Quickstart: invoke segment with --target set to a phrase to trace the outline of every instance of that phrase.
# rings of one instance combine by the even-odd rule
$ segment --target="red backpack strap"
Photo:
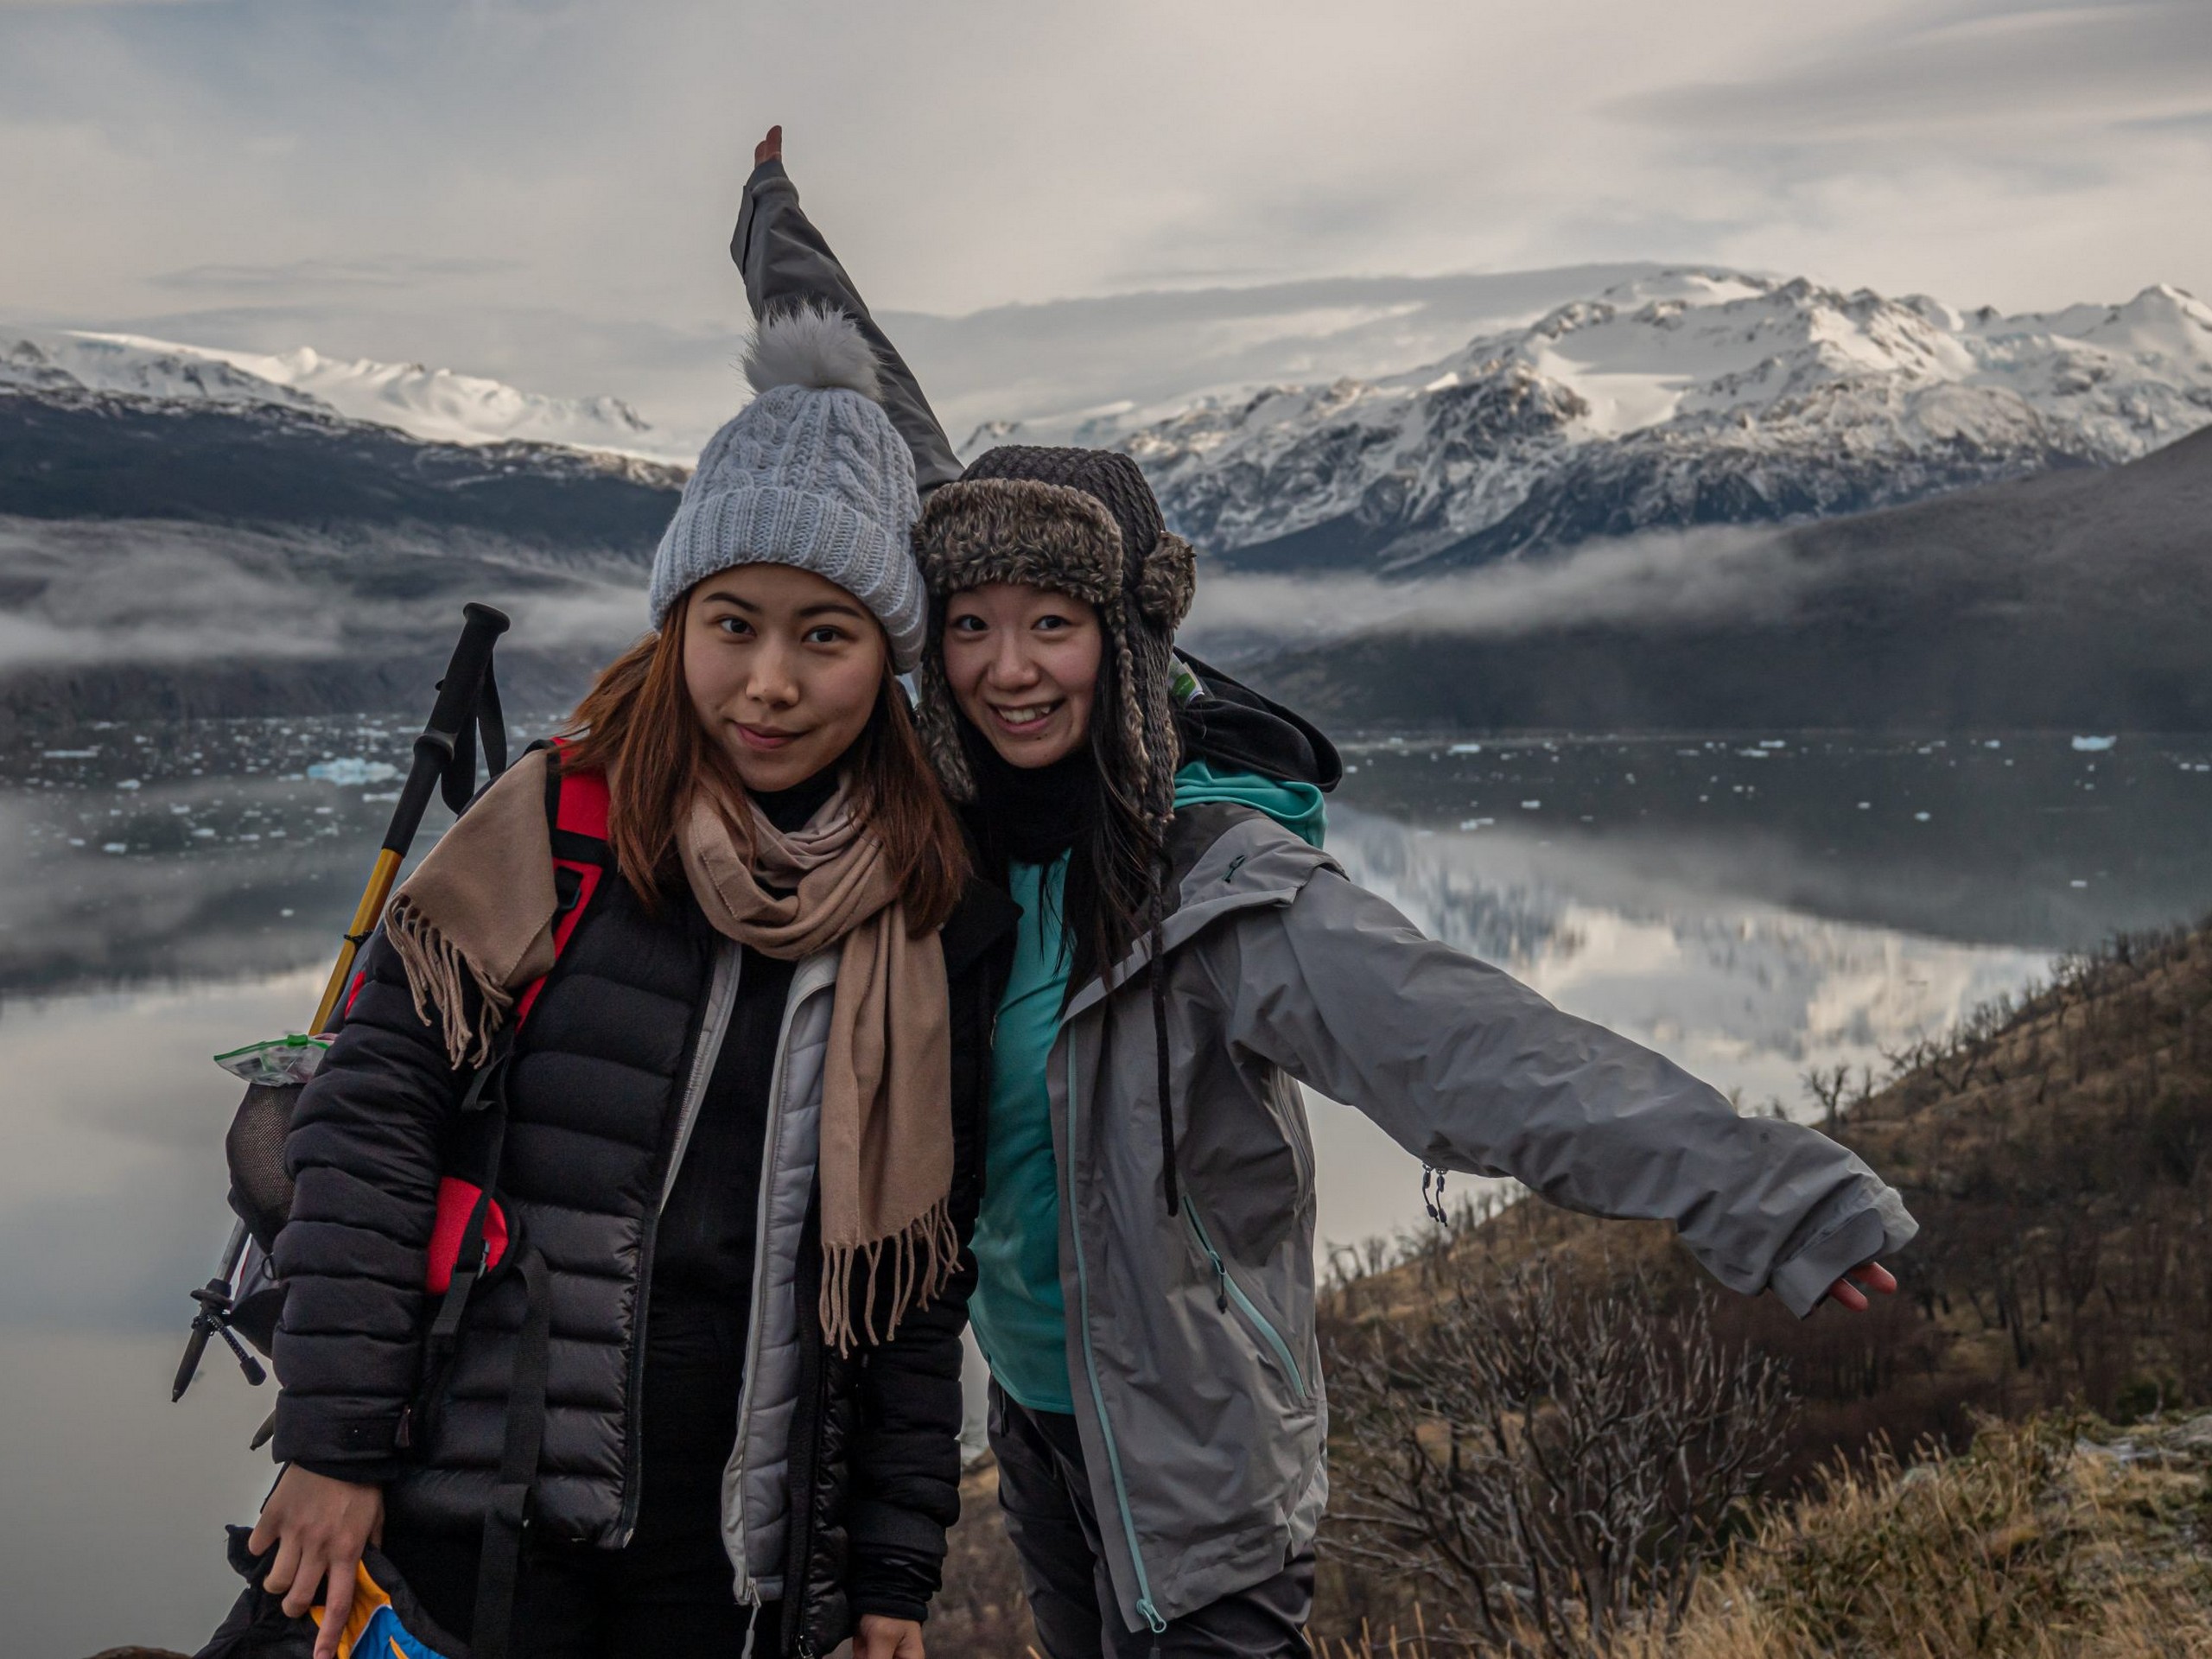
[[[613,858],[607,838],[610,791],[603,771],[568,772],[562,761],[563,739],[553,741],[547,771],[546,810],[560,908],[552,931],[556,963],[596,894]],[[524,988],[517,1000],[513,1025],[518,1028],[527,1018],[546,981],[543,976]]]
[[[510,1243],[507,1217],[495,1194],[505,1123],[491,1124],[469,1171],[446,1175],[439,1186],[436,1219],[426,1266],[426,1285],[431,1292],[448,1295],[432,1329],[449,1351],[474,1275],[465,1264],[480,1261],[482,1272],[499,1265]],[[555,739],[546,790],[546,810],[560,906],[552,931],[556,964],[613,861],[606,837],[609,794],[603,772],[565,772],[560,762],[560,741]],[[547,979],[543,976],[522,989],[499,1058],[478,1073],[462,1105],[465,1116],[482,1109],[504,1113],[504,1083],[493,1073],[506,1064],[505,1045],[527,1018]],[[459,1275],[460,1295],[452,1294]]]

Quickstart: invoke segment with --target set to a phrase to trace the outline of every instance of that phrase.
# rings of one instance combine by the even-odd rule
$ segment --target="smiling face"
[[[942,644],[948,682],[957,705],[1005,760],[1022,769],[1046,766],[1074,752],[1087,738],[1103,650],[1103,632],[1093,607],[1066,595],[1029,586],[993,582],[957,594],[949,601]]]
[[[881,626],[853,595],[822,577],[784,564],[739,565],[702,581],[687,597],[683,664],[686,688],[695,711],[709,735],[731,757],[741,781],[753,792],[774,792],[801,784],[837,760],[865,729],[883,686],[890,658]]]

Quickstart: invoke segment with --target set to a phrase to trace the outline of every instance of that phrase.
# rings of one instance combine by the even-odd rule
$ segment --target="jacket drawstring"
[[[1155,1043],[1156,1078],[1163,1166],[1164,1190],[1169,1216],[1179,1217],[1181,1206],[1178,1179],[1170,1065],[1166,984],[1162,963],[1164,887],[1156,866],[1150,920],[1149,957],[1147,967]]]

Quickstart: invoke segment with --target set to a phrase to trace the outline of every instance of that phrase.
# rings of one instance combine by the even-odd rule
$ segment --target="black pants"
[[[1306,1659],[1311,1651],[1303,1631],[1312,1610],[1315,1557],[1310,1546],[1293,1555],[1275,1575],[1172,1621],[1162,1634],[1128,1631],[1124,1625],[1109,1575],[1076,1421],[1071,1415],[1029,1411],[992,1383],[989,1402],[989,1440],[998,1465],[1000,1500],[1007,1529],[1021,1562],[1028,1600],[1047,1659],[1143,1659],[1154,1653],[1174,1659]]]
[[[721,1538],[721,1477],[734,1443],[742,1354],[743,1311],[656,1300],[652,1308],[641,1434],[641,1491],[637,1530],[626,1548],[610,1550],[531,1535],[525,1544],[517,1587],[512,1650],[518,1659],[735,1659],[743,1650],[753,1613],[734,1600],[734,1573]],[[429,1532],[394,1527],[388,1529],[384,1549],[432,1617],[457,1637],[472,1634],[481,1532]],[[773,1659],[779,1651],[776,1604],[767,1604],[753,1648],[754,1659]]]

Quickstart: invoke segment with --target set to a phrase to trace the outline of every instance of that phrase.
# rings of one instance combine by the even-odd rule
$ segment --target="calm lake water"
[[[220,1143],[238,1088],[208,1057],[304,1020],[384,824],[412,731],[407,721],[349,719],[89,728],[0,755],[0,1517],[11,1544],[0,1572],[14,1654],[71,1659],[130,1641],[196,1648],[230,1599],[219,1524],[251,1515],[272,1470],[245,1446],[268,1404],[218,1352],[182,1407],[166,1399],[188,1304],[226,1230]],[[2043,734],[1914,743],[1758,734],[1738,738],[1356,744],[1331,814],[1330,846],[1349,870],[1437,936],[1509,968],[1566,1007],[1637,1035],[1745,1101],[1805,1109],[1799,1077],[1812,1066],[1885,1067],[1884,1055],[2045,974],[2056,953],[2089,947],[2113,931],[2195,919],[2212,904],[2212,741],[2126,735],[2103,749]],[[1324,1238],[1345,1243],[1413,1225],[1422,1211],[1417,1166],[1352,1110],[1316,1102]]]

